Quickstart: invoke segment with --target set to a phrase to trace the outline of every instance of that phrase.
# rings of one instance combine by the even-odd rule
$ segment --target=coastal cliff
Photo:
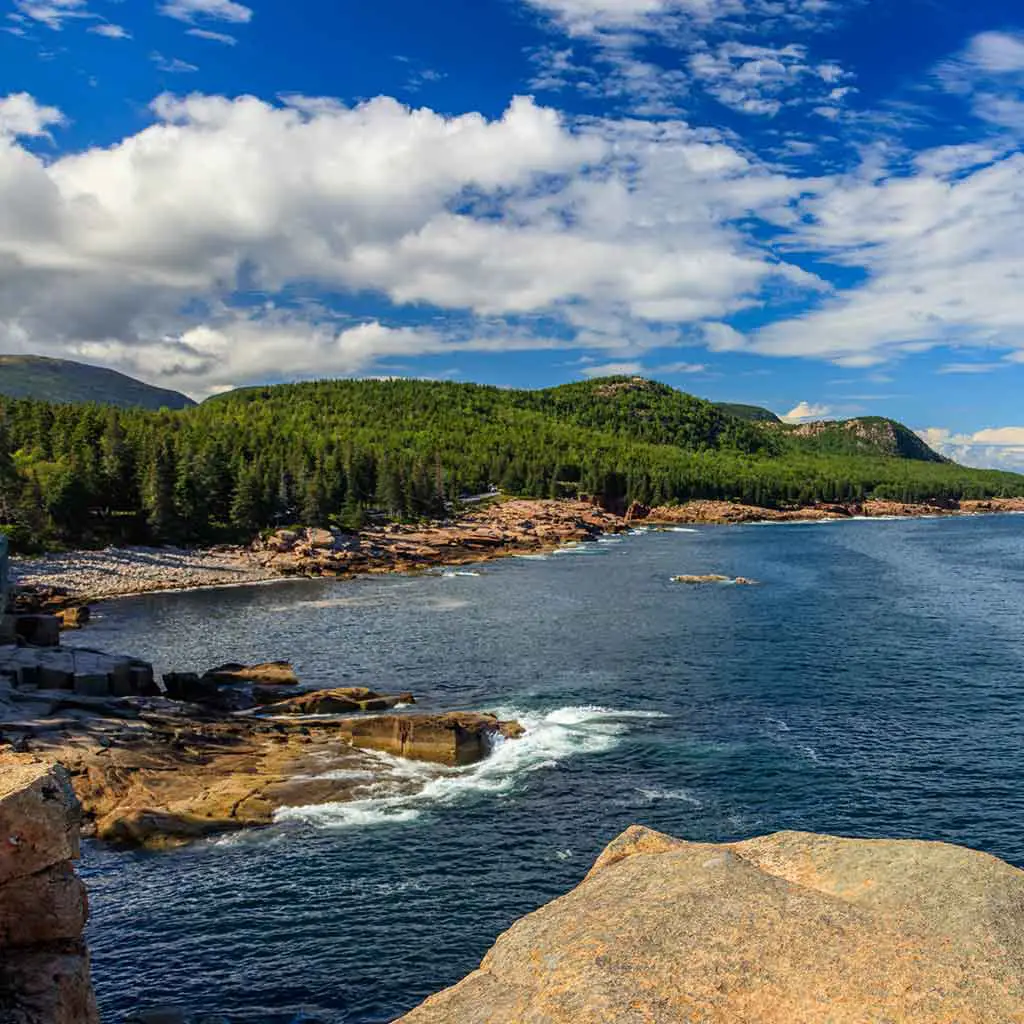
[[[635,826],[609,845],[579,888],[521,920],[499,938],[475,973],[400,1019],[402,1024],[675,1024],[698,1021],[704,1024],[861,1024],[866,1021],[898,1021],[902,1024],[1003,1024],[1024,1020],[1024,872],[985,854],[934,842],[844,839],[801,833],[781,833],[740,843],[717,845],[685,842]]]
[[[98,1024],[99,1019],[90,978],[89,957],[82,938],[88,912],[85,890],[72,867],[79,854],[79,809],[68,778],[63,769],[6,753],[0,757],[0,1020],[5,1024]]]

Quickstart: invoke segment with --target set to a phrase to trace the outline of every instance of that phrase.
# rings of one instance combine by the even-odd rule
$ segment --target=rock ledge
[[[844,839],[801,833],[781,833],[741,843],[718,845],[685,842],[635,826],[609,846],[579,888],[521,920],[497,940],[477,971],[401,1019],[402,1024],[686,1024],[865,1024],[870,1021],[910,1024],[1003,1024],[1024,1020],[1024,872],[985,854],[939,843]]]

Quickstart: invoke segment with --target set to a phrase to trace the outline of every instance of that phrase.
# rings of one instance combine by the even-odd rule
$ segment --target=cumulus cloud
[[[1024,427],[1010,427],[988,428],[969,434],[956,433],[946,428],[933,427],[919,431],[919,436],[931,447],[942,454],[962,464],[979,468],[991,468],[1020,472],[1024,471]]]
[[[781,418],[786,423],[800,423],[812,421],[819,421],[831,415],[832,411],[830,407],[822,404],[812,404],[802,400],[800,403]]]
[[[351,108],[330,99],[293,96],[277,106],[253,98],[163,95],[152,105],[156,123],[119,143],[44,161],[17,144],[0,145],[0,348],[23,351],[47,347],[157,374],[183,387],[189,374],[205,388],[269,373],[259,351],[276,351],[274,339],[291,330],[296,350],[308,344],[327,372],[345,372],[355,364],[324,340],[343,330],[325,314],[237,313],[241,295],[334,296],[336,309],[355,292],[381,295],[394,306],[434,307],[466,325],[446,331],[446,344],[515,348],[557,344],[631,353],[674,343],[679,324],[706,321],[723,348],[737,341],[720,319],[755,303],[765,285],[819,289],[821,282],[742,236],[735,221],[789,203],[802,186],[754,162],[719,137],[678,122],[588,121],[573,126],[530,99],[516,99],[498,120],[471,114],[448,117],[381,98]],[[21,95],[2,101],[10,132],[40,134],[60,113]],[[360,334],[383,360],[394,354],[395,338],[423,353],[438,351],[437,333]],[[294,368],[277,363],[275,373],[287,376]],[[529,331],[515,320],[533,318]]]
[[[191,22],[203,18],[237,24],[247,24],[253,17],[252,9],[233,0],[167,0],[159,6],[160,13],[180,21]]]
[[[0,98],[0,145],[5,137],[40,137],[49,136],[48,127],[64,124],[64,116],[59,109],[39,104],[29,93],[19,93]]]

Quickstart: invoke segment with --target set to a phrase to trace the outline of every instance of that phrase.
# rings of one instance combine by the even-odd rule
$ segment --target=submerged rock
[[[756,581],[743,577],[734,578],[718,574],[711,574],[707,575],[680,575],[671,578],[673,582],[690,585],[725,584],[748,586],[757,585]]]
[[[1024,1020],[1024,872],[987,855],[940,843],[846,839],[787,832],[730,845],[688,843],[635,826],[610,845],[580,887],[517,923],[496,942],[477,971],[401,1019],[401,1024],[634,1024],[795,1024],[861,1024],[870,1020],[909,1024],[998,1024]]]

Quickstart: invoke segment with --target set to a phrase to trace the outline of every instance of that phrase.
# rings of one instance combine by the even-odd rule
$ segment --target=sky
[[[1024,7],[1004,0],[248,0],[0,0],[0,351],[65,357],[103,365],[200,398],[246,384],[345,376],[418,376],[533,388],[613,373],[648,375],[703,397],[761,404],[794,420],[878,414],[900,419],[961,462],[1024,469]]]

